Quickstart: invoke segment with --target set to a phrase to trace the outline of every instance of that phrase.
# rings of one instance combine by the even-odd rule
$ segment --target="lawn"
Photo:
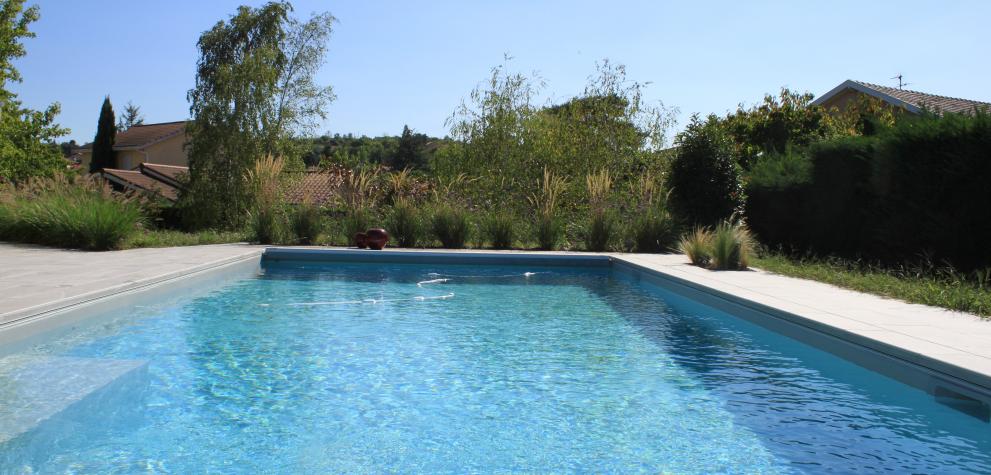
[[[849,261],[830,259],[791,258],[777,254],[766,254],[752,260],[753,267],[778,274],[818,281],[849,289],[907,301],[971,313],[987,317],[991,315],[991,284],[988,280],[989,272],[967,276],[954,272],[919,272],[888,270]]]

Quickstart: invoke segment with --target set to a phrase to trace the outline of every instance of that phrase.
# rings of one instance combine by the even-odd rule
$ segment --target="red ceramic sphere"
[[[365,249],[368,245],[368,237],[366,233],[359,232],[354,235],[353,241],[356,247],[360,249]]]
[[[379,250],[383,249],[389,240],[389,236],[386,230],[381,228],[373,228],[366,231],[367,238],[366,242],[369,248],[375,250]]]

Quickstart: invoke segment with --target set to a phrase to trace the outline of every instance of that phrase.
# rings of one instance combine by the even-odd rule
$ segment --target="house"
[[[979,109],[991,109],[991,103],[943,96],[884,86],[853,80],[847,80],[813,101],[811,105],[816,105],[843,110],[853,101],[863,96],[872,97],[913,114],[919,114],[925,109],[941,113],[949,112],[956,113],[971,113]]]
[[[142,163],[150,163],[183,167],[188,166],[188,157],[185,150],[186,137],[185,130],[186,120],[173,122],[136,125],[117,133],[113,149],[116,153],[116,161],[114,169],[123,170],[137,170]],[[88,170],[92,152],[92,144],[87,144],[82,156],[82,166]]]

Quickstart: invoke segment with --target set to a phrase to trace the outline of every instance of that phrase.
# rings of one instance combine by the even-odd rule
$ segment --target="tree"
[[[301,167],[301,157],[305,151],[305,142],[297,139],[315,126],[317,117],[326,118],[326,107],[333,98],[332,88],[315,84],[314,75],[323,63],[334,17],[327,13],[317,14],[304,23],[291,18],[292,6],[286,2],[270,2],[259,8],[241,6],[228,21],[221,21],[201,35],[197,45],[200,51],[195,87],[188,92],[192,122],[187,126],[190,182],[181,202],[186,223],[192,227],[215,226],[231,227],[242,224],[253,197],[242,178],[261,157],[276,156],[284,158],[287,168]]]
[[[412,130],[405,124],[403,131],[399,139],[398,146],[392,161],[393,168],[399,170],[407,168],[420,168],[426,165],[426,153],[425,148],[429,138],[424,134],[414,134]]]
[[[116,126],[118,131],[125,131],[133,126],[142,125],[144,119],[140,112],[140,107],[135,105],[129,101],[126,106],[124,111],[118,121]]]
[[[540,107],[534,103],[544,85],[540,78],[507,72],[504,66],[494,68],[488,82],[475,89],[450,118],[451,134],[460,144],[438,149],[430,163],[436,173],[452,177],[464,174],[477,178],[472,188],[479,202],[501,202],[508,195],[517,197],[516,203],[526,203],[523,199],[541,178],[543,168],[549,168],[574,183],[583,180],[589,174],[605,169],[620,182],[650,169],[660,175],[667,164],[658,153],[665,143],[665,133],[673,123],[676,110],[643,99],[644,83],[628,80],[624,67],[604,61],[597,64],[597,69],[580,95],[560,104]],[[574,189],[578,194],[586,190]]]
[[[797,93],[783,87],[778,98],[768,93],[760,104],[746,110],[741,103],[736,112],[727,116],[724,122],[727,131],[734,142],[737,157],[741,166],[748,170],[759,156],[775,153],[783,153],[788,145],[803,147],[833,134],[832,119],[825,107],[811,105],[814,95],[810,93]]]
[[[116,165],[115,154],[113,148],[116,135],[116,127],[114,121],[115,115],[108,95],[106,96],[101,108],[96,134],[92,146],[92,156],[89,169],[90,173],[96,173],[105,168],[112,168]]]
[[[676,137],[677,154],[671,165],[668,187],[671,191],[670,203],[677,217],[689,225],[713,226],[742,210],[744,199],[739,167],[734,159],[731,141],[716,117],[711,115],[704,122],[697,114],[692,116],[687,128]]]
[[[26,55],[26,51],[21,40],[35,36],[27,27],[39,18],[39,12],[36,6],[24,9],[24,0],[6,0],[0,4],[0,181],[7,180],[20,181],[36,175],[50,175],[65,167],[59,147],[55,142],[55,138],[68,134],[69,130],[61,127],[54,122],[60,110],[59,104],[55,102],[42,112],[22,107],[15,94],[8,90],[8,82],[21,82],[21,75],[12,62]]]
[[[74,139],[67,141],[61,142],[58,144],[61,153],[63,157],[67,157],[71,156],[74,149],[79,148],[77,143]]]

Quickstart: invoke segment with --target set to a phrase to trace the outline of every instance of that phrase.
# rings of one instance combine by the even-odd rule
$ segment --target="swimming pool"
[[[58,333],[0,360],[0,399],[43,401],[43,422],[10,424],[0,434],[3,472],[342,473],[420,472],[437,473],[490,472],[852,473],[987,473],[991,462],[991,426],[982,419],[935,402],[930,394],[608,267],[362,263],[266,262],[263,274],[225,284],[204,295],[124,308]],[[53,394],[46,382],[73,382]]]

